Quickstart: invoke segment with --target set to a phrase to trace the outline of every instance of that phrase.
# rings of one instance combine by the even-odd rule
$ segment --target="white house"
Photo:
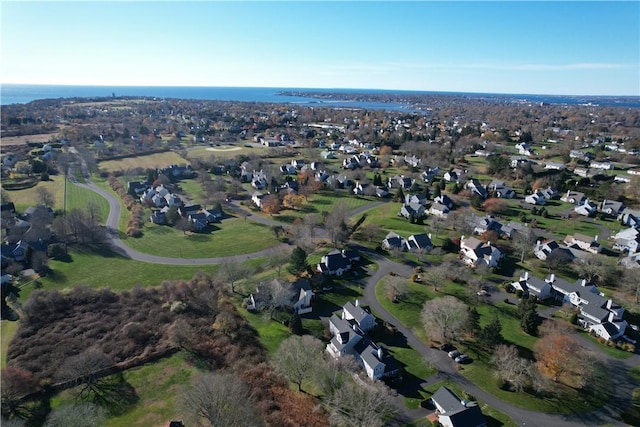
[[[534,296],[541,300],[548,299],[551,295],[552,287],[550,284],[543,280],[533,276],[532,277],[528,271],[516,281],[511,284],[514,289],[519,290],[526,294]]]
[[[450,211],[449,207],[440,203],[436,202],[432,204],[432,205],[429,209],[429,214],[443,218],[447,218]]]
[[[499,262],[503,257],[503,253],[496,247],[492,246],[490,242],[485,243],[474,237],[465,238],[465,236],[461,236],[460,243],[460,254],[464,262],[468,265],[474,267],[483,265],[492,268],[497,267]]]
[[[597,206],[594,202],[587,200],[585,202],[575,207],[574,208],[574,212],[575,212],[580,215],[584,216],[591,217],[595,215],[597,211]]]
[[[581,250],[589,252],[596,254],[602,252],[602,247],[597,241],[599,236],[592,237],[577,233],[573,235],[567,235],[564,240],[564,243],[569,247],[575,247]]]
[[[544,196],[540,192],[536,192],[532,194],[525,196],[525,202],[530,204],[537,205],[544,205],[546,204],[546,200]]]
[[[568,190],[567,193],[560,198],[561,201],[571,203],[576,205],[580,205],[584,203],[587,199],[584,193]]]

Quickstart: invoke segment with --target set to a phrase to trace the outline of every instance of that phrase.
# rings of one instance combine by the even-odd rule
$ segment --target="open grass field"
[[[178,258],[204,258],[228,256],[253,253],[281,244],[275,238],[271,228],[265,225],[238,218],[226,218],[221,223],[210,226],[211,230],[200,233],[184,233],[178,229],[164,225],[158,225],[147,222],[143,230],[143,238],[132,238],[121,235],[126,245],[141,252],[154,255]]]
[[[8,192],[9,196],[14,203],[18,212],[23,212],[27,208],[38,203],[37,189],[40,187],[45,188],[52,194],[55,200],[54,210],[63,210],[64,186],[64,176],[57,176],[52,176],[51,180],[39,182],[37,186],[27,189]],[[67,210],[71,210],[75,208],[85,208],[89,202],[94,203],[99,207],[101,217],[105,222],[108,214],[108,203],[103,197],[90,190],[75,185],[67,181]]]
[[[87,252],[71,251],[71,262],[66,262],[50,260],[50,268],[54,271],[42,278],[43,289],[61,289],[68,288],[78,285],[86,285],[92,287],[106,287],[116,291],[129,290],[138,285],[145,286],[158,286],[165,280],[189,279],[198,271],[212,273],[216,271],[217,266],[165,266],[141,262],[122,257],[112,252],[107,251],[95,252]],[[23,302],[30,291],[26,288],[21,295]]]
[[[170,420],[182,418],[180,399],[183,387],[189,384],[191,377],[199,371],[185,360],[181,353],[148,364],[127,370],[123,374],[126,382],[133,388],[138,399],[137,403],[122,413],[108,418],[106,425],[114,427],[131,427],[166,426]],[[52,408],[75,403],[75,390],[71,389],[57,395],[51,400]]]
[[[334,209],[337,205],[342,204],[347,212],[367,205],[380,200],[373,198],[360,196],[356,196],[343,192],[330,193],[326,192],[322,192],[311,196],[308,201],[304,203],[300,209],[295,210],[285,209],[281,213],[269,218],[287,223],[291,223],[297,218],[301,218],[310,214],[316,214],[320,218],[325,214]],[[268,217],[261,213],[258,214]]]
[[[374,224],[378,225],[388,232],[393,231],[404,237],[407,237],[412,234],[424,233],[427,227],[426,223],[421,225],[419,224],[412,224],[406,219],[397,215],[402,207],[402,204],[394,202],[390,202],[373,208],[367,212],[367,218],[363,224]]]
[[[206,147],[190,149],[188,152],[187,158],[192,159],[201,159],[205,160],[210,158],[212,156],[216,158],[223,159],[233,158],[238,155],[244,155],[255,154],[259,156],[265,156],[269,153],[269,149],[266,147],[245,147],[244,144],[238,143],[237,145]],[[214,150],[209,150],[210,147]]]
[[[30,142],[33,143],[45,143],[50,141],[58,136],[58,132],[39,134],[18,136],[2,137],[0,140],[0,146],[5,147],[19,145],[25,145]]]
[[[175,152],[169,151],[168,152],[129,157],[123,159],[102,161],[98,165],[99,169],[109,172],[131,170],[131,169],[139,168],[150,169],[167,167],[173,164],[183,165],[189,163]]]

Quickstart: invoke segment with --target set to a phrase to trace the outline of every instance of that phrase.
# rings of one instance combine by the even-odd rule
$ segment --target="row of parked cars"
[[[440,346],[440,349],[447,352],[448,356],[453,359],[457,363],[463,364],[466,363],[470,363],[471,359],[465,354],[461,352],[454,346],[450,344],[446,343]]]

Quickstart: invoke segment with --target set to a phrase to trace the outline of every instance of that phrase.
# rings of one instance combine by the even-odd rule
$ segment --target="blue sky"
[[[2,0],[0,8],[0,83],[52,84],[288,87],[398,89],[410,90],[587,95],[640,95],[640,2],[473,1],[279,2],[148,2],[94,2],[90,1],[42,2]]]

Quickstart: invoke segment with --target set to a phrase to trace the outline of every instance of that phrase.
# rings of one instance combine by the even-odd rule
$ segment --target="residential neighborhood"
[[[3,147],[2,254],[3,322],[15,322],[17,340],[8,345],[7,366],[34,373],[42,384],[54,384],[73,348],[97,346],[119,373],[148,364],[172,363],[198,375],[228,369],[241,361],[257,397],[288,408],[278,394],[316,408],[327,426],[346,398],[328,380],[375,392],[393,404],[393,417],[450,426],[518,425],[535,417],[555,425],[566,425],[557,408],[566,400],[576,401],[574,413],[605,412],[611,425],[634,419],[633,405],[614,413],[612,401],[630,402],[638,353],[640,245],[640,194],[636,190],[640,127],[631,127],[635,116],[612,107],[534,105],[515,108],[479,101],[437,99],[431,110],[400,111],[322,108],[293,105],[252,107],[239,103],[185,104],[172,100],[114,98],[96,101],[100,108],[66,103],[56,115],[41,106],[42,123],[60,129],[47,143]],[[122,322],[109,345],[89,330],[73,335],[35,325],[34,309],[52,326],[64,323],[49,306],[71,311],[97,301],[116,301],[105,289],[139,304],[138,312],[110,310]],[[49,368],[29,362],[30,334],[20,332],[26,327],[61,340]],[[617,359],[630,384],[616,388],[591,381],[603,365]],[[573,356],[552,353],[556,340],[565,340],[580,360],[594,360],[594,364],[567,364],[567,370],[556,369],[549,357]],[[65,125],[72,115],[84,114],[91,111],[93,130]],[[152,311],[157,324],[152,334],[139,329]],[[540,120],[528,122],[520,108],[531,109]],[[451,112],[447,103],[468,106],[465,114]],[[58,387],[73,396],[75,378]],[[19,117],[20,109],[3,109],[3,117]],[[141,112],[144,121],[123,114],[123,109]],[[287,388],[270,390],[259,377]],[[314,365],[304,365],[303,348]],[[13,132],[26,131],[13,119]],[[518,121],[510,120],[508,111],[517,111]],[[172,420],[181,414],[174,404]],[[41,397],[37,387],[28,396]],[[295,374],[293,366],[308,368]]]

